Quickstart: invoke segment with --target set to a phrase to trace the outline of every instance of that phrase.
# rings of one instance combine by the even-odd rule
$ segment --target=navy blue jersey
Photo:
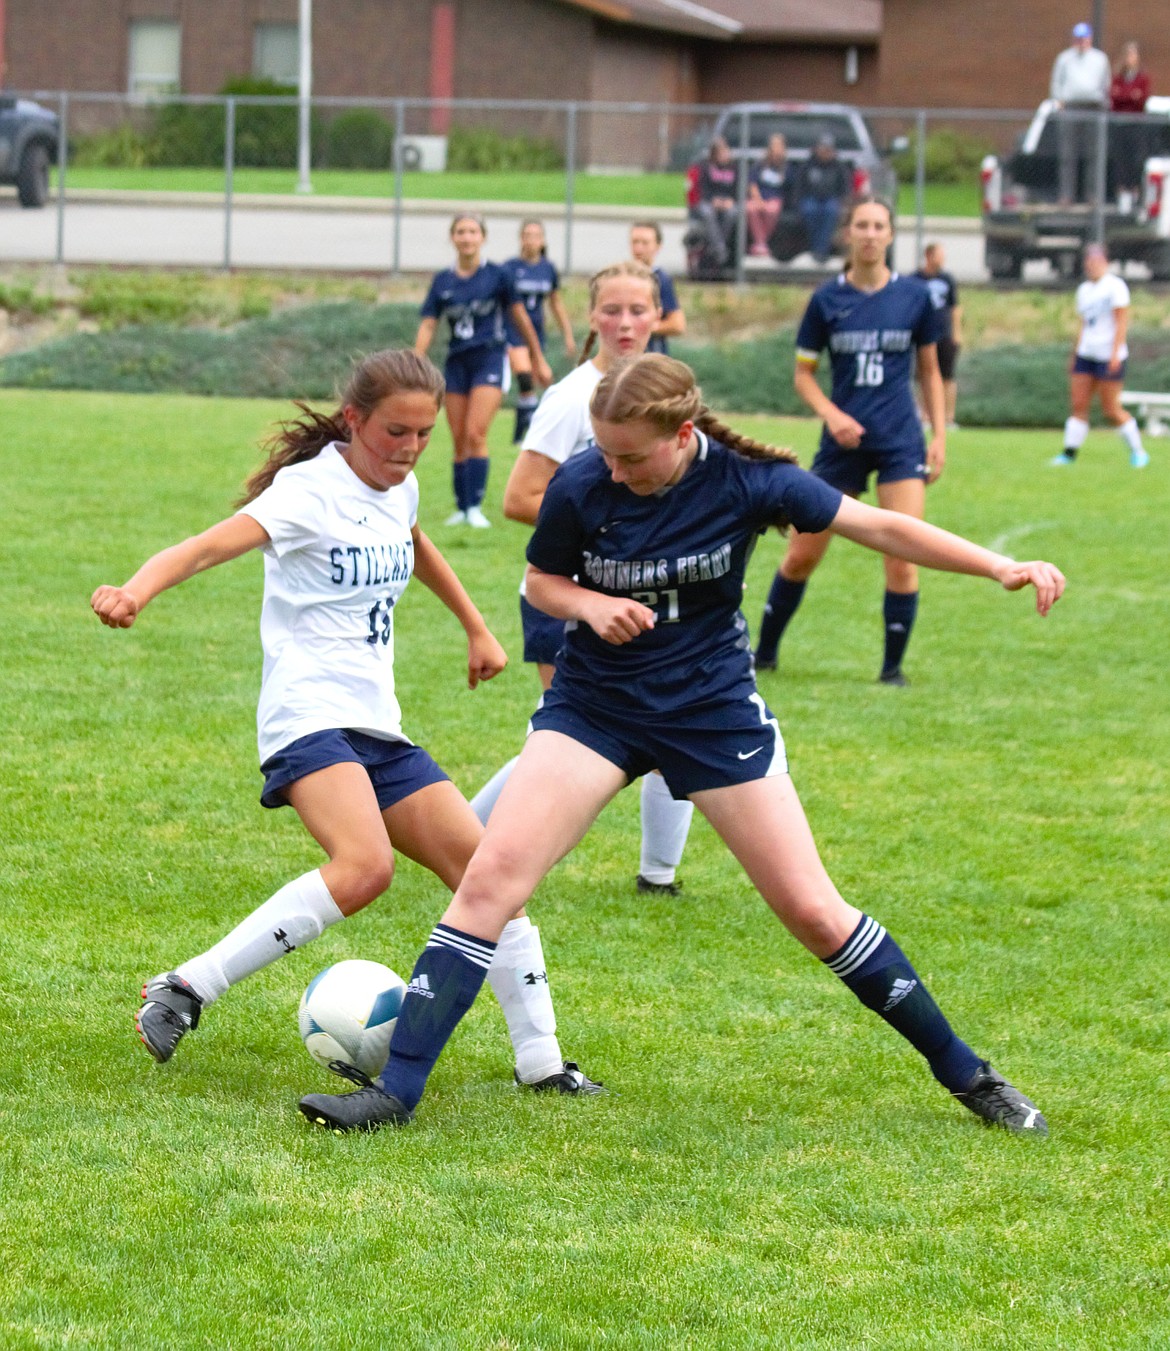
[[[920,269],[913,275],[926,285],[939,318],[939,341],[953,337],[953,313],[958,304],[958,294],[956,282],[952,274],[941,270],[932,274]]]
[[[877,292],[860,291],[842,275],[818,288],[811,298],[796,337],[797,356],[814,359],[827,347],[831,361],[833,403],[866,427],[859,449],[877,452],[925,445],[912,391],[916,347],[938,342],[940,324],[928,290],[920,280],[895,275]],[[826,429],[822,435],[822,445],[835,445]]]
[[[660,267],[656,267],[652,270],[658,282],[662,317],[665,318],[678,311],[680,307],[672,280],[668,274]],[[668,354],[668,342],[662,335],[655,335],[650,338],[646,351]]]
[[[506,269],[494,263],[485,262],[471,276],[462,276],[453,269],[446,269],[436,274],[420,310],[422,316],[438,319],[445,316],[450,328],[449,353],[454,354],[489,345],[504,345],[504,313],[518,299]]]
[[[528,562],[544,572],[577,579],[581,586],[613,597],[632,597],[656,611],[656,626],[620,647],[605,642],[584,623],[566,625],[565,645],[558,658],[554,686],[576,703],[597,708],[664,710],[700,707],[755,692],[747,627],[740,610],[746,566],[756,539],[771,524],[788,523],[805,532],[824,530],[836,516],[842,493],[792,463],[775,460],[748,460],[698,432],[699,451],[681,480],[660,495],[641,496],[614,482],[596,446],[576,454],[558,468],[547,489],[527,552]]]
[[[516,299],[521,300],[543,348],[544,336],[545,300],[559,288],[559,277],[555,265],[545,257],[531,263],[518,256],[504,263],[503,268],[508,273]],[[509,346],[524,346],[524,341],[509,321],[506,325]]]

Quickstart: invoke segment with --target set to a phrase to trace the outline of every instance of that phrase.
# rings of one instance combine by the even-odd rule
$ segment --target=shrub
[[[147,139],[149,164],[182,167],[218,167],[224,163],[226,112],[221,104],[199,105],[172,102],[159,109]],[[239,104],[236,109],[234,151],[234,163],[241,167],[296,167],[298,142],[298,109],[294,104],[278,105]],[[240,77],[227,80],[219,92],[224,96],[292,97],[296,89],[264,78]],[[313,115],[310,130],[313,147],[320,151],[324,135],[321,117]]]
[[[152,163],[150,138],[127,122],[110,130],[71,138],[70,151],[70,163],[82,167],[140,168]]]
[[[529,171],[556,170],[564,167],[564,157],[559,147],[553,141],[522,135],[507,136],[493,128],[485,127],[468,128],[452,127],[448,140],[447,169],[453,171]]]
[[[373,110],[355,109],[340,113],[329,122],[326,134],[326,162],[330,168],[386,170],[391,166],[395,129],[385,117]]]
[[[995,150],[994,144],[989,140],[947,127],[941,127],[928,133],[925,142],[925,176],[927,182],[952,184],[977,181],[983,157]],[[894,157],[893,161],[899,180],[903,182],[914,182],[916,170],[916,136],[911,134],[909,147]]]

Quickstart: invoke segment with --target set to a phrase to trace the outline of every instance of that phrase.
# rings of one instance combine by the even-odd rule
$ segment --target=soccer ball
[[[355,1068],[373,1078],[386,1066],[391,1038],[405,992],[405,982],[388,967],[373,961],[351,958],[326,967],[309,984],[301,999],[298,1012],[300,1034],[311,1058],[327,1069],[336,1061]]]

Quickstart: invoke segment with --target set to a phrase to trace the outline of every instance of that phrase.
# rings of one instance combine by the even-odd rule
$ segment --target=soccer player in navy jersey
[[[413,349],[426,356],[441,317],[448,319],[449,341],[444,371],[447,389],[446,414],[453,441],[453,478],[456,510],[444,523],[485,528],[491,524],[481,509],[489,472],[488,431],[502,400],[506,356],[504,318],[507,314],[529,348],[532,371],[543,384],[551,384],[552,376],[523,301],[519,298],[505,269],[480,258],[487,231],[480,217],[461,213],[453,219],[449,233],[457,254],[456,266],[436,273],[420,310],[421,318]]]
[[[783,924],[866,1005],[912,1043],[947,1090],[980,1117],[1016,1132],[1046,1133],[1041,1111],[955,1034],[910,962],[882,925],[843,900],[823,867],[790,777],[778,723],[756,690],[741,603],[746,562],[757,536],[771,524],[807,533],[830,530],[878,551],[931,567],[993,579],[1011,591],[1034,585],[1040,614],[1047,613],[1063,591],[1064,579],[1051,563],[1019,563],[906,515],[863,505],[796,466],[792,454],[741,437],[706,410],[690,369],[668,357],[650,354],[606,372],[590,399],[597,449],[568,459],[550,482],[529,548],[528,593],[532,603],[570,623],[552,685],[532,718],[532,732],[455,896],[414,968],[382,1075],[354,1094],[307,1096],[299,1106],[308,1119],[341,1131],[409,1121],[432,1067],[455,1026],[478,992],[504,924],[622,788],[655,766],[676,796],[690,798],[719,834]]]
[[[633,258],[651,269],[658,283],[661,314],[647,347],[648,351],[668,354],[668,338],[684,336],[686,330],[686,316],[678,299],[671,276],[655,262],[663,241],[661,227],[653,219],[634,222],[630,231],[630,251]]]
[[[795,387],[802,400],[825,422],[812,473],[851,497],[859,497],[876,473],[878,505],[922,519],[926,484],[937,481],[945,462],[945,401],[937,357],[938,318],[925,283],[891,272],[885,260],[894,235],[889,205],[872,197],[853,204],[845,225],[849,258],[846,270],[814,292],[797,333]],[[831,532],[821,531],[792,536],[770,590],[755,652],[757,670],[775,670],[780,639],[802,599],[808,580],[829,547]],[[906,685],[901,667],[918,607],[918,577],[914,563],[894,555],[884,558],[886,585],[883,607],[885,646],[879,680],[888,685]],[[925,442],[913,392],[915,365],[933,431],[929,446]],[[815,375],[820,353],[829,349],[832,377],[831,397],[822,392]]]
[[[576,357],[576,344],[570,319],[559,289],[559,277],[556,267],[548,257],[544,227],[540,221],[526,220],[521,225],[519,255],[503,263],[518,300],[523,302],[542,349],[545,345],[544,319],[546,301],[560,328],[567,358]],[[504,316],[508,359],[518,387],[513,444],[521,444],[539,400],[533,375],[531,356],[526,343],[509,316]]]

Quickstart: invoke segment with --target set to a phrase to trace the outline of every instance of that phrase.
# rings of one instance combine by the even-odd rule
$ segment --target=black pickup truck
[[[31,100],[0,95],[0,184],[15,185],[20,204],[24,207],[39,207],[44,205],[49,192],[49,171],[58,154],[59,120],[56,113]]]
[[[1106,127],[1105,200],[1099,209],[1091,200],[1095,184],[1079,183],[1078,202],[1059,201],[1059,139],[1055,105],[1050,100],[1041,105],[1015,152],[1004,160],[989,155],[982,164],[982,216],[986,265],[993,278],[1019,280],[1025,261],[1046,258],[1061,277],[1072,280],[1080,275],[1082,250],[1088,242],[1103,242],[1114,260],[1146,263],[1154,279],[1170,279],[1170,98],[1150,98],[1144,118],[1110,118]],[[1137,192],[1124,191],[1118,170],[1125,152],[1135,161],[1142,185]]]

